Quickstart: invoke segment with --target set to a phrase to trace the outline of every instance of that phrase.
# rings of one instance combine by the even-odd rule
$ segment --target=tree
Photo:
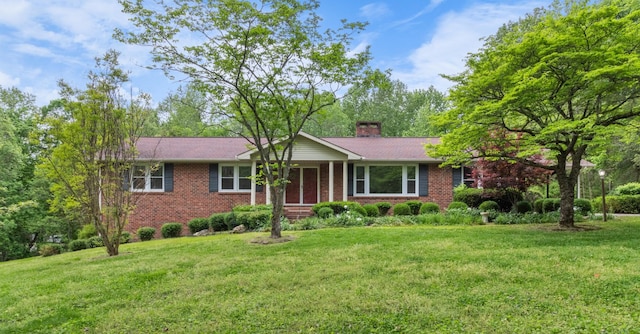
[[[337,101],[337,92],[344,86],[356,80],[365,72],[369,57],[368,50],[355,54],[348,49],[353,35],[363,29],[364,24],[343,22],[342,28],[320,33],[320,18],[315,12],[319,5],[318,1],[278,0],[247,1],[243,0],[211,1],[194,3],[175,0],[173,6],[166,3],[146,6],[145,1],[120,0],[124,12],[132,15],[131,21],[141,30],[137,32],[116,31],[116,38],[127,43],[151,46],[156,68],[161,68],[168,74],[179,73],[188,77],[196,87],[215,100],[223,116],[241,124],[244,129],[238,134],[246,138],[258,153],[264,182],[269,186],[273,208],[271,238],[281,238],[280,218],[283,208],[284,192],[291,164],[294,143],[303,126],[312,115]]]
[[[629,11],[624,1],[596,4],[585,1],[568,2],[563,6],[557,3],[549,10],[538,10],[517,22],[505,25],[495,35],[488,38],[482,49],[468,57],[465,71],[459,75],[448,77],[457,83],[450,93],[454,107],[439,119],[442,125],[447,125],[451,132],[443,136],[441,145],[429,148],[431,154],[448,158],[448,163],[457,164],[475,157],[503,158],[551,170],[555,173],[560,189],[561,204],[559,225],[563,227],[574,227],[574,191],[581,168],[580,163],[592,142],[604,139],[617,127],[640,115],[640,108],[637,103],[640,96],[640,62],[637,37],[640,33],[640,11]],[[543,153],[547,164],[531,161],[529,157]],[[504,132],[504,136],[490,136],[495,132]],[[519,148],[516,153],[504,147]]]
[[[136,145],[146,114],[149,97],[143,94],[130,102],[121,96],[122,86],[129,78],[118,66],[118,53],[110,50],[101,58],[96,59],[97,72],[89,72],[89,82],[85,90],[78,90],[61,81],[62,109],[59,114],[52,114],[46,120],[49,139],[56,144],[41,166],[53,181],[54,206],[72,211],[79,210],[86,222],[94,225],[110,256],[118,255],[121,234],[138,197],[132,194],[128,180],[137,154]]]
[[[412,136],[416,137],[431,136],[439,136],[445,134],[445,129],[435,125],[432,120],[435,116],[444,113],[449,107],[449,102],[445,94],[441,93],[431,85],[426,91],[420,91],[424,96],[424,101],[421,107],[417,111],[414,121],[410,124],[408,128],[402,132],[402,136]]]

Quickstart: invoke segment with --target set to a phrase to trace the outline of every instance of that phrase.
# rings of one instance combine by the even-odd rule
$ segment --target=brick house
[[[305,133],[301,133],[294,148],[293,161],[296,165],[292,170],[285,197],[285,212],[291,217],[308,212],[313,204],[323,201],[355,201],[362,204],[387,201],[393,204],[410,200],[432,201],[445,208],[452,200],[454,186],[464,181],[464,173],[459,169],[438,166],[443,161],[426,156],[423,144],[440,142],[438,138],[388,138],[380,136],[380,122],[358,122],[356,137],[318,138]],[[134,231],[143,226],[151,226],[159,229],[165,222],[180,222],[185,224],[195,217],[207,217],[216,212],[229,212],[236,204],[269,204],[268,189],[253,182],[251,176],[255,174],[259,158],[256,152],[250,149],[246,140],[242,138],[219,137],[213,138],[171,138],[145,137],[138,140],[139,162],[135,167],[130,184],[140,197],[130,219],[129,230]]]

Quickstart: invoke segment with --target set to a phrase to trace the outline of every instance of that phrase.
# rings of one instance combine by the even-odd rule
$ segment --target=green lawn
[[[316,230],[284,233],[297,237],[293,242],[269,245],[250,244],[249,240],[263,234],[223,235],[162,240],[122,245],[120,256],[109,258],[103,249],[93,249],[44,258],[36,258],[0,263],[0,333],[202,333],[206,332],[293,333],[485,332],[490,333],[617,333],[640,332],[640,219],[587,224],[601,229],[581,232],[552,232],[549,225],[508,226],[384,227]]]

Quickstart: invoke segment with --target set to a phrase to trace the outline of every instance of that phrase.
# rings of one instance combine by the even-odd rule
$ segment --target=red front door
[[[291,168],[289,176],[290,183],[287,184],[286,191],[286,204],[316,204],[318,201],[318,168]]]

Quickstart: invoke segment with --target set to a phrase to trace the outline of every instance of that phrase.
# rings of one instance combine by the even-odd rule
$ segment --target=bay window
[[[406,196],[417,195],[417,188],[418,170],[417,165],[356,165],[354,178],[355,186],[355,195],[401,195]]]

